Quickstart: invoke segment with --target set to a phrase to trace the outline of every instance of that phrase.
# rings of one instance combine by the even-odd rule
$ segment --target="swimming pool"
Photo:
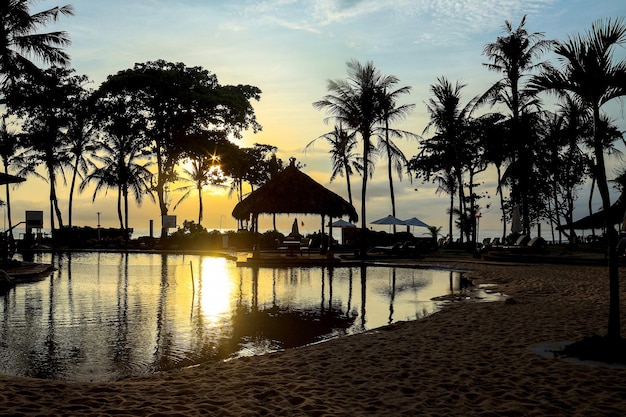
[[[112,253],[37,254],[36,262],[51,263],[57,270],[42,281],[16,286],[0,297],[0,372],[20,376],[79,381],[112,381],[215,360],[260,354],[369,330],[399,321],[419,319],[442,308],[430,298],[459,291],[460,273],[455,271],[374,266],[362,267],[344,267],[240,268],[232,260],[206,256]]]

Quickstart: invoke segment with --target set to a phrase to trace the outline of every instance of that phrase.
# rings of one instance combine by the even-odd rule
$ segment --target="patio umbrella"
[[[339,219],[334,222],[330,224],[330,227],[337,227],[341,229],[341,236],[342,244],[345,244],[346,240],[346,229],[355,229],[357,226],[354,224],[346,221],[342,219]]]
[[[389,215],[385,217],[371,222],[370,224],[385,225],[404,225],[405,223],[401,220],[391,215]]]
[[[404,220],[402,224],[404,224],[408,226],[412,226],[429,227],[427,224],[415,217],[412,217],[412,218],[405,220]]]
[[[332,227],[356,227],[356,225],[352,223],[346,221],[342,219],[339,219],[331,224]]]
[[[403,222],[407,227],[407,232],[410,232],[410,227],[413,226],[425,227],[428,228],[429,226],[427,224],[415,217],[411,218],[403,221]]]

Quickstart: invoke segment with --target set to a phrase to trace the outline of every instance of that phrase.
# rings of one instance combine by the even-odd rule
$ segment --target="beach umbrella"
[[[342,219],[339,219],[331,224],[332,227],[356,227],[356,225],[352,223],[346,221]]]
[[[412,226],[429,227],[427,224],[415,217],[413,217],[409,219],[403,221],[403,225],[404,224],[408,226]]]
[[[428,228],[429,226],[427,224],[415,217],[411,218],[403,221],[403,222],[407,227],[407,232],[410,232],[410,227],[413,226],[424,227]]]
[[[342,244],[345,244],[346,240],[346,229],[355,229],[357,226],[354,224],[346,221],[342,219],[339,219],[334,222],[330,224],[330,227],[337,227],[341,229],[341,236]]]
[[[371,222],[370,224],[383,225],[404,225],[405,223],[401,220],[391,215],[389,215],[385,217]]]

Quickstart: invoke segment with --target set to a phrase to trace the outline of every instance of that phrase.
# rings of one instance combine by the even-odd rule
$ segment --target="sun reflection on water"
[[[208,323],[217,324],[220,320],[229,310],[235,286],[232,280],[232,274],[227,264],[228,260],[220,258],[207,258],[202,259],[199,274],[198,294],[200,306],[200,310]]]

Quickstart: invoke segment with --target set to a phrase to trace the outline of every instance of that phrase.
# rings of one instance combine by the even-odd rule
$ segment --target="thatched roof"
[[[8,184],[13,183],[17,183],[25,181],[25,179],[21,177],[11,175],[2,173],[0,171],[0,185]]]
[[[243,220],[248,219],[251,215],[280,213],[299,214],[318,214],[336,218],[348,216],[351,221],[358,221],[358,216],[354,206],[335,193],[329,190],[295,167],[295,159],[292,158],[289,166],[266,183],[251,193],[234,207],[232,214],[235,218]]]
[[[573,222],[571,225],[562,225],[560,229],[567,230],[571,228],[576,229],[601,229],[605,227],[606,218],[607,216],[605,210],[601,210],[590,215]],[[622,223],[626,209],[626,196],[623,192],[618,199],[611,205],[608,211],[608,215],[612,225],[614,225]]]

